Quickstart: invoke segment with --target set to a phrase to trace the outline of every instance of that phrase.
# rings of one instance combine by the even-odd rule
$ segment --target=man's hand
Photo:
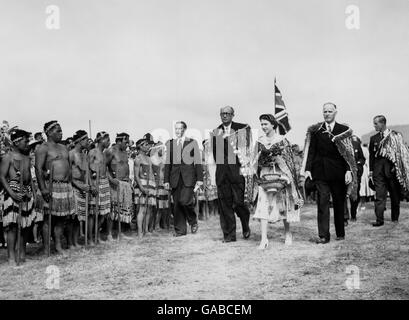
[[[307,178],[311,178],[309,179],[312,180],[312,176],[310,171],[305,171],[304,176],[306,181]]]
[[[23,194],[14,192],[11,192],[10,195],[14,201],[18,202],[22,202],[23,198]]]
[[[352,172],[350,171],[346,171],[345,176],[345,184],[347,185],[351,183],[353,179],[352,174]]]
[[[140,188],[140,192],[141,191],[143,195],[147,195],[148,193],[148,189],[141,186]]]
[[[91,190],[91,194],[95,197],[96,197],[98,193],[98,189],[96,187],[92,186],[90,192]]]
[[[48,189],[43,189],[45,190],[41,190],[41,193],[44,200],[45,201],[48,203],[49,202],[51,197],[50,193]]]
[[[81,190],[84,192],[88,193],[90,190],[91,189],[89,185],[88,184],[84,184],[81,186]]]
[[[113,177],[111,181],[112,185],[117,186],[119,186],[119,180],[115,178],[114,179]]]
[[[163,184],[165,185],[164,186],[165,190],[170,190],[170,186],[168,182]]]

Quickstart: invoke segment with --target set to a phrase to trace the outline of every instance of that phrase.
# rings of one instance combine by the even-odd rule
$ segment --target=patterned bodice
[[[258,161],[258,165],[261,167],[270,167],[274,166],[276,157],[281,155],[283,150],[285,146],[285,144],[284,140],[278,142],[273,144],[268,148],[262,143],[258,141],[258,149],[260,153]]]

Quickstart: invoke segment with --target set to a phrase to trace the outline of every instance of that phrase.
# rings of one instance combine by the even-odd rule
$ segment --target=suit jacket
[[[316,132],[312,133],[306,166],[306,171],[310,171],[314,180],[331,181],[345,181],[345,174],[347,170],[350,170],[348,164],[339,152],[334,142],[330,139],[334,136],[342,133],[350,129],[346,126],[335,122],[335,124],[331,134],[326,131],[325,123],[322,123],[318,130]]]
[[[244,183],[244,177],[240,173],[240,169],[241,165],[238,158],[234,153],[233,147],[231,145],[228,137],[223,138],[224,130],[223,124],[221,124],[213,131],[212,146],[214,159],[216,163],[216,184],[218,186],[227,181],[233,184]],[[232,122],[231,125],[231,132],[245,128],[247,124]],[[240,137],[247,140],[243,141],[248,147],[250,144],[250,137],[251,131],[248,125],[245,135]]]
[[[376,176],[382,173],[384,173],[386,177],[391,178],[393,175],[393,171],[394,167],[392,162],[387,159],[375,154],[378,152],[381,140],[382,140],[380,132],[370,137],[369,152],[369,170],[373,172],[373,176]]]
[[[170,183],[171,188],[176,188],[181,178],[185,187],[194,187],[197,181],[203,181],[203,174],[201,160],[201,156],[197,141],[186,137],[181,151],[177,144],[177,139],[171,139],[166,144],[166,159],[164,171],[164,183]]]

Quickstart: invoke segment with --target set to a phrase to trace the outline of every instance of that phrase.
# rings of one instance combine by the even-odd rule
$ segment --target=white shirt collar
[[[182,138],[177,138],[177,142],[181,141],[182,145],[185,141],[185,136],[180,137]]]
[[[335,125],[335,121],[334,121],[330,123],[326,123],[325,121],[325,129],[329,128],[328,127],[329,125],[331,129],[331,133],[333,130]]]

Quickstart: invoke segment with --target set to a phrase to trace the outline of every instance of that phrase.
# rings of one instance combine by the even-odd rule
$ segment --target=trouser
[[[220,223],[223,234],[225,240],[236,240],[236,220],[234,212],[237,214],[241,221],[243,233],[249,231],[249,223],[250,213],[244,202],[244,194],[245,184],[243,183],[233,184],[228,181],[226,181],[217,186],[220,219]]]
[[[187,228],[186,221],[192,226],[197,224],[197,216],[195,211],[194,200],[194,196],[193,187],[186,187],[183,183],[183,179],[180,177],[178,184],[176,188],[172,190],[172,194],[174,201],[174,228],[176,233],[184,235],[187,233]]]
[[[316,185],[318,193],[317,196],[317,211],[318,229],[319,237],[329,240],[330,238],[330,197],[332,197],[333,202],[335,230],[337,237],[345,237],[344,224],[344,212],[346,193],[347,189],[344,181],[338,180],[340,181],[316,181]]]
[[[373,176],[373,180],[375,187],[376,198],[375,201],[375,213],[377,222],[382,223],[384,222],[384,212],[386,208],[387,194],[389,190],[391,202],[391,221],[398,221],[400,213],[400,185],[395,176],[387,177],[384,173],[380,172],[379,174]]]

